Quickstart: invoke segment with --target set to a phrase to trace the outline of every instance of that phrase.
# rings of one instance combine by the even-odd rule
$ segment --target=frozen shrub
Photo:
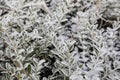
[[[120,22],[119,17],[120,19],[119,10],[119,0],[0,0],[0,79],[3,80],[119,80],[120,78]]]

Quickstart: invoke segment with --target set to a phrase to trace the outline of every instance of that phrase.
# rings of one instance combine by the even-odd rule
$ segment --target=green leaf
[[[27,70],[27,75],[29,76],[31,73],[32,72],[31,65],[28,65]]]

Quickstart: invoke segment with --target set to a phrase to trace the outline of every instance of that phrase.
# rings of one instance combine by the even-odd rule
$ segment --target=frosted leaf
[[[19,55],[20,54],[25,51],[24,49],[19,49],[21,50],[18,50]]]
[[[69,66],[68,62],[64,61],[63,61],[60,63],[66,66]]]
[[[27,48],[27,52],[30,53],[34,50],[33,49],[31,46]]]
[[[67,70],[63,69],[60,70],[64,73],[65,76],[69,76],[69,74]]]

